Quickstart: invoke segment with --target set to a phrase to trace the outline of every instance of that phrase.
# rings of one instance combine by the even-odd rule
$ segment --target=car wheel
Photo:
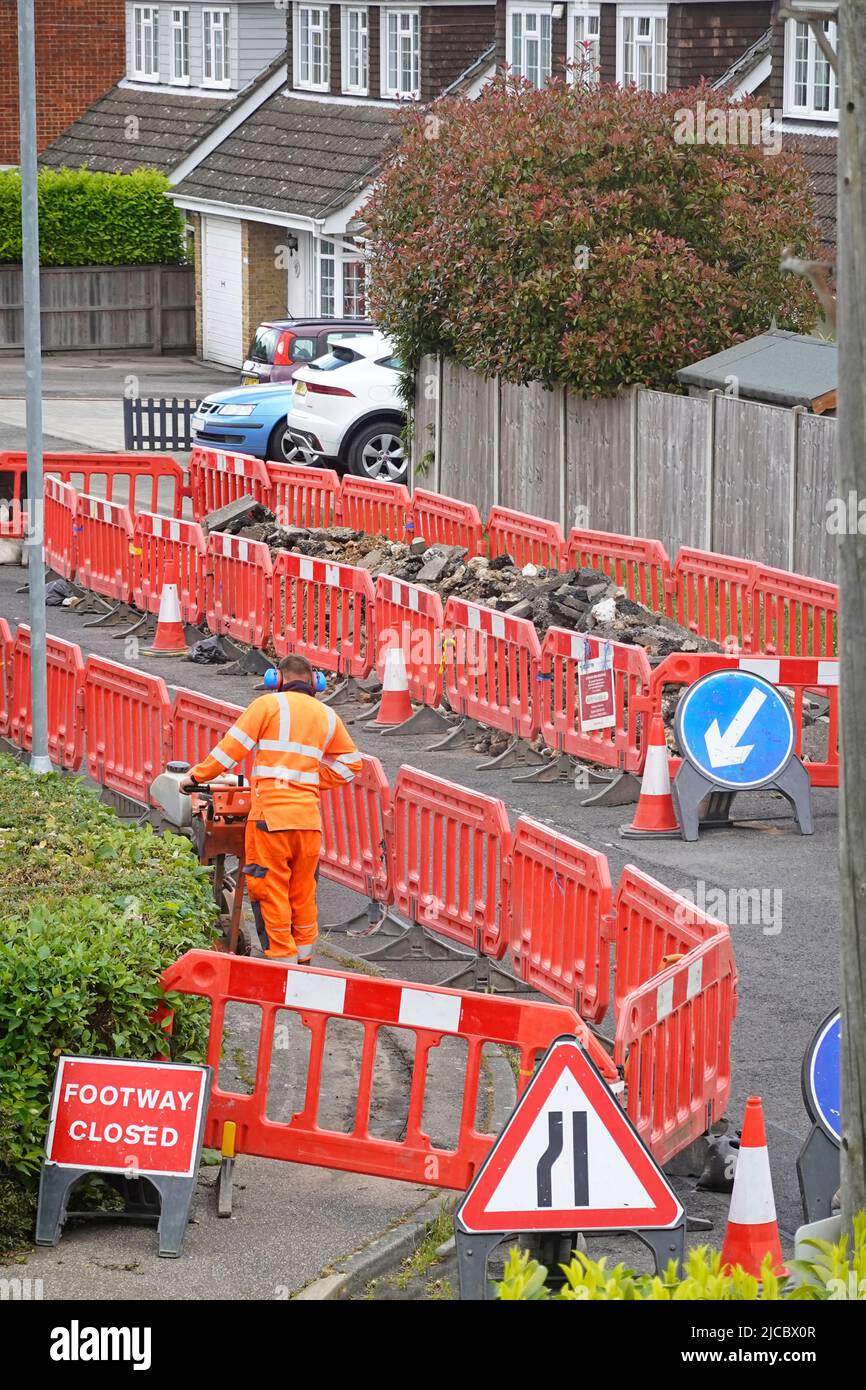
[[[291,439],[287,426],[283,423],[278,423],[273,430],[268,443],[267,458],[274,461],[295,464],[305,464],[309,461],[303,450]]]
[[[353,440],[348,451],[347,464],[352,474],[372,480],[389,482],[397,484],[405,481],[408,469],[399,425],[392,421],[366,425]]]

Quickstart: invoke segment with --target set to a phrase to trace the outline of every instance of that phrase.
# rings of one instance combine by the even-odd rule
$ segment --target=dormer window
[[[330,75],[329,48],[330,24],[328,7],[314,7],[301,5],[296,7],[295,42],[295,85],[312,90],[326,91],[329,87]]]
[[[643,91],[664,92],[667,88],[667,8],[649,9],[639,6],[619,6],[617,13],[617,79],[622,86],[634,85]]]
[[[838,96],[837,79],[809,24],[802,20],[792,19],[787,22],[785,37],[785,114],[815,119],[838,120]],[[823,31],[833,49],[837,48],[837,25],[833,19],[823,20]]]
[[[577,4],[574,9],[571,25],[571,47],[568,57],[573,64],[574,80],[589,85],[596,85],[599,80],[600,56],[600,7]]]
[[[173,84],[188,85],[190,81],[189,30],[189,8],[175,8],[171,12],[171,80]]]
[[[552,18],[550,6],[543,8],[516,8],[509,11],[507,54],[507,61],[513,74],[527,80],[536,88],[542,88],[550,77],[552,70]]]
[[[159,82],[159,11],[157,6],[136,5],[133,9],[133,77],[137,80]]]
[[[366,8],[342,7],[342,44],[343,64],[342,83],[343,91],[349,94],[367,96],[369,89],[369,47],[368,12]]]
[[[226,88],[230,86],[230,10],[205,8],[202,12],[203,36],[203,87]]]
[[[418,10],[382,9],[382,97],[418,99],[420,95],[420,19]]]

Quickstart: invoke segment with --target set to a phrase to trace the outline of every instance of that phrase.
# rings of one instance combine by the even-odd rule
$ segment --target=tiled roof
[[[815,215],[823,248],[835,253],[836,243],[837,189],[837,139],[835,135],[819,136],[785,134],[784,139],[785,148],[793,148],[799,152],[809,173],[815,201]]]
[[[84,112],[67,130],[47,147],[40,157],[41,166],[78,168],[83,165],[100,172],[130,172],[142,166],[169,173],[223,117],[238,98],[235,94],[212,98],[196,97],[184,92],[172,93],[117,86]]]
[[[713,88],[720,89],[731,87],[737,87],[744,78],[768,55],[772,52],[773,31],[772,26],[743,54],[712,84]]]
[[[322,217],[344,206],[370,183],[381,160],[399,133],[394,111],[379,106],[305,100],[278,93],[266,101],[173,189],[176,196],[311,217]]]

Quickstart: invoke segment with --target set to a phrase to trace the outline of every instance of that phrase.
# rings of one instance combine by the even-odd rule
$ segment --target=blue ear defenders
[[[314,681],[312,689],[302,682],[294,681],[284,683],[282,674],[277,668],[271,668],[264,673],[263,680],[263,689],[270,691],[279,691],[285,688],[301,691],[308,691],[312,694],[323,694],[327,689],[327,682],[323,673],[319,671],[314,671]]]

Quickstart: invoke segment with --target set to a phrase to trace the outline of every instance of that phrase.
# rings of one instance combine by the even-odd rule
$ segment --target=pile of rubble
[[[452,595],[531,621],[542,638],[551,625],[644,647],[654,665],[675,651],[719,651],[718,645],[694,635],[669,618],[656,613],[631,599],[603,573],[588,568],[561,572],[530,564],[519,569],[506,554],[490,560],[482,556],[468,557],[464,547],[428,543],[420,537],[406,544],[343,527],[312,529],[278,526],[266,509],[260,508],[238,519],[235,534],[266,543],[274,556],[282,549],[367,569],[373,577],[383,573],[434,589],[445,600]]]

